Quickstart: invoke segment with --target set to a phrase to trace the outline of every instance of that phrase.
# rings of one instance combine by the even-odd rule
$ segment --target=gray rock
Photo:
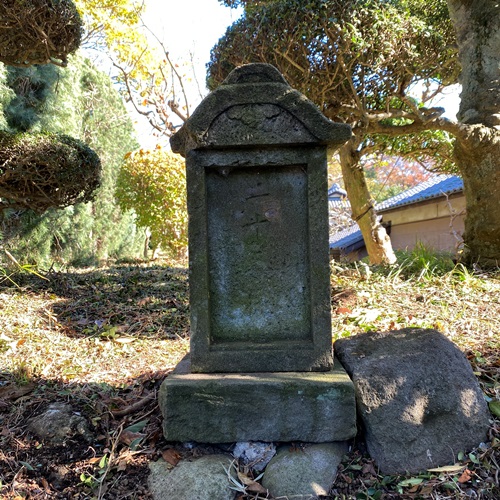
[[[337,472],[337,468],[347,450],[347,444],[343,442],[316,444],[307,446],[302,449],[292,450],[287,447],[281,448],[266,468],[261,484],[276,498],[286,498],[290,500],[303,500],[316,498],[321,495],[328,495],[330,489],[334,482]]]
[[[237,442],[232,453],[234,457],[238,459],[241,463],[250,467],[257,472],[262,472],[276,453],[276,447],[273,443],[265,442]]]
[[[382,333],[368,333],[336,341],[334,348],[337,356],[354,382],[359,416],[363,423],[368,450],[384,474],[415,473],[429,468],[453,463],[460,451],[467,451],[479,445],[486,437],[489,424],[489,412],[481,390],[469,364],[462,352],[442,334],[436,330],[414,329],[404,329]]]
[[[149,464],[151,474],[148,479],[148,485],[154,500],[185,500],[189,499],[204,500],[234,500],[235,492],[230,489],[230,483],[224,468],[228,469],[231,463],[231,458],[225,455],[206,455],[191,462],[187,461],[180,461],[176,467],[172,468],[163,459]]]
[[[70,405],[56,402],[49,405],[46,411],[42,414],[32,418],[28,422],[28,430],[42,439],[55,445],[62,444],[68,439],[80,436],[88,442],[93,441],[93,436],[88,427],[86,420],[80,415],[74,412]]]

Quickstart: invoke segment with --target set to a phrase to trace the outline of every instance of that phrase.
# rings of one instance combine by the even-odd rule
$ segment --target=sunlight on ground
[[[94,382],[119,384],[147,373],[171,371],[189,349],[187,311],[187,280],[183,272],[160,269],[137,269],[115,273],[108,270],[91,274],[71,274],[71,291],[65,290],[57,294],[47,291],[38,292],[10,289],[0,294],[0,373],[9,373],[18,379],[37,377],[67,382],[89,383]],[[58,280],[64,280],[66,275],[60,274]]]

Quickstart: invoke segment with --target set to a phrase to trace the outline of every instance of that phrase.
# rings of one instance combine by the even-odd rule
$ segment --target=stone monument
[[[164,433],[168,441],[229,442],[254,440],[323,442],[347,440],[356,434],[354,386],[339,363],[333,364],[330,309],[327,185],[327,151],[346,142],[351,136],[350,126],[327,120],[315,105],[291,87],[274,67],[266,64],[251,64],[235,69],[220,87],[206,97],[185,124],[171,139],[172,150],[186,157],[189,225],[189,255],[191,322],[190,354],[163,383],[160,393],[160,404],[164,417]]]

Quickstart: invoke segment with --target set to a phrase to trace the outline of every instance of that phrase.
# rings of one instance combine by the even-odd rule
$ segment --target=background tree
[[[261,61],[271,63],[281,71],[293,87],[301,91],[319,105],[324,114],[333,120],[347,122],[352,126],[355,137],[340,150],[340,163],[354,218],[359,224],[372,263],[393,262],[395,258],[385,231],[378,222],[360,161],[363,156],[382,150],[385,154],[430,155],[446,160],[450,157],[450,141],[428,131],[437,128],[428,126],[445,111],[440,108],[428,108],[423,105],[441,91],[444,86],[456,82],[458,72],[453,31],[444,0],[429,3],[422,0],[381,1],[373,0],[310,0],[306,2],[297,0],[273,0],[250,2],[225,1],[227,5],[246,4],[244,16],[230,27],[213,50],[208,70],[208,83],[212,88],[221,82],[234,67],[245,63]],[[424,93],[420,102],[410,95],[416,84],[424,85]],[[400,138],[411,132],[415,135]]]
[[[62,131],[84,142],[99,154],[102,164],[101,184],[91,203],[80,203],[62,210],[50,210],[40,215],[29,210],[21,211],[10,209],[3,214],[4,245],[25,261],[48,265],[54,260],[62,263],[91,264],[101,259],[136,255],[142,246],[144,235],[137,232],[132,213],[121,211],[113,196],[119,167],[125,154],[137,146],[131,121],[120,97],[109,77],[96,69],[89,61],[73,55],[65,69],[49,65],[24,68],[6,67],[4,85],[10,89],[9,98],[5,100],[0,115],[4,117],[10,132],[58,133]]]
[[[62,66],[67,65],[67,56],[75,51],[80,45],[82,33],[82,21],[72,0],[3,0],[0,4],[0,61],[10,66],[27,66],[35,64],[46,64],[50,63]]]
[[[7,68],[6,66],[0,63],[0,109],[4,109],[10,102],[14,96],[13,90],[6,84]],[[4,113],[0,113],[0,130],[6,130],[8,127],[6,119]]]
[[[13,208],[31,209],[41,213],[50,208],[56,207],[61,208],[80,202],[90,201],[99,183],[101,164],[97,154],[82,142],[66,135],[58,134],[33,135],[29,134],[11,134],[0,131],[0,209]]]
[[[422,166],[420,162],[414,160],[412,161],[402,157],[393,157],[381,155],[365,156],[362,161],[367,183],[371,193],[376,202],[380,202],[385,200],[417,185],[429,179],[432,175],[432,165]]]
[[[189,104],[185,86],[189,78],[186,74],[193,70],[190,63],[179,64],[173,61],[168,50],[163,44],[142,22],[142,16],[146,7],[145,2],[137,0],[102,1],[98,0],[74,0],[84,20],[86,31],[83,43],[85,47],[107,53],[116,71],[114,78],[120,89],[121,94],[138,115],[144,117],[158,136],[164,138],[170,137],[175,132],[174,121],[185,121],[189,115]]]
[[[460,62],[462,69],[460,80],[462,87],[460,108],[458,116],[460,122],[458,126],[448,125],[457,138],[455,145],[455,159],[463,177],[467,211],[464,236],[465,250],[464,260],[469,263],[478,263],[482,266],[499,268],[500,260],[500,211],[498,207],[500,191],[500,3],[496,0],[448,0],[449,12],[456,30]]]
[[[0,138],[2,164],[0,171],[0,207],[22,207],[42,211],[52,207],[64,207],[76,202],[89,200],[93,192],[99,184],[100,164],[98,156],[82,143],[67,136],[47,135],[14,137],[5,129]],[[81,42],[82,22],[74,4],[69,0],[31,0],[24,2],[7,0],[0,5],[0,60],[12,67],[27,67],[37,64],[52,64],[65,67],[69,54],[77,49]],[[6,84],[0,92],[0,100],[8,108],[11,104],[12,95],[4,90],[10,85],[7,76]],[[31,86],[35,98],[40,100],[47,85],[42,81],[37,87]],[[11,126],[12,114],[3,116],[1,125],[7,129]],[[28,130],[21,123],[16,132]],[[64,155],[57,159],[58,154]]]
[[[159,247],[168,251],[173,257],[179,257],[184,253],[187,245],[187,219],[185,166],[183,158],[157,146],[153,151],[139,150],[128,154],[126,161],[120,170],[116,195],[123,210],[133,209],[137,215],[137,224],[149,230],[151,235],[150,244],[154,251],[153,256]],[[147,255],[147,246],[144,251]]]

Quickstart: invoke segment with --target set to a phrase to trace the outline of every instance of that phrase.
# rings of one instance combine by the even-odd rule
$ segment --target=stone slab
[[[281,441],[326,442],[347,440],[356,436],[356,406],[353,384],[339,362],[335,363],[333,370],[326,372],[278,372],[215,374],[190,373],[189,362],[186,358],[162,384],[159,396],[159,405],[164,417],[164,435],[168,441],[193,441],[209,443],[225,443],[241,441]]]
[[[223,455],[207,455],[192,461],[183,460],[174,468],[162,459],[150,463],[150,475],[148,479],[148,485],[154,500],[186,500],[190,499],[203,500],[234,500],[235,492],[230,487],[230,483],[226,472],[230,467],[232,461],[230,457]]]
[[[239,151],[191,151],[187,158],[187,177],[189,228],[191,339],[192,371],[197,373],[290,371],[329,371],[332,365],[328,232],[326,148],[309,146],[284,150],[269,148],[264,151],[243,150]]]

